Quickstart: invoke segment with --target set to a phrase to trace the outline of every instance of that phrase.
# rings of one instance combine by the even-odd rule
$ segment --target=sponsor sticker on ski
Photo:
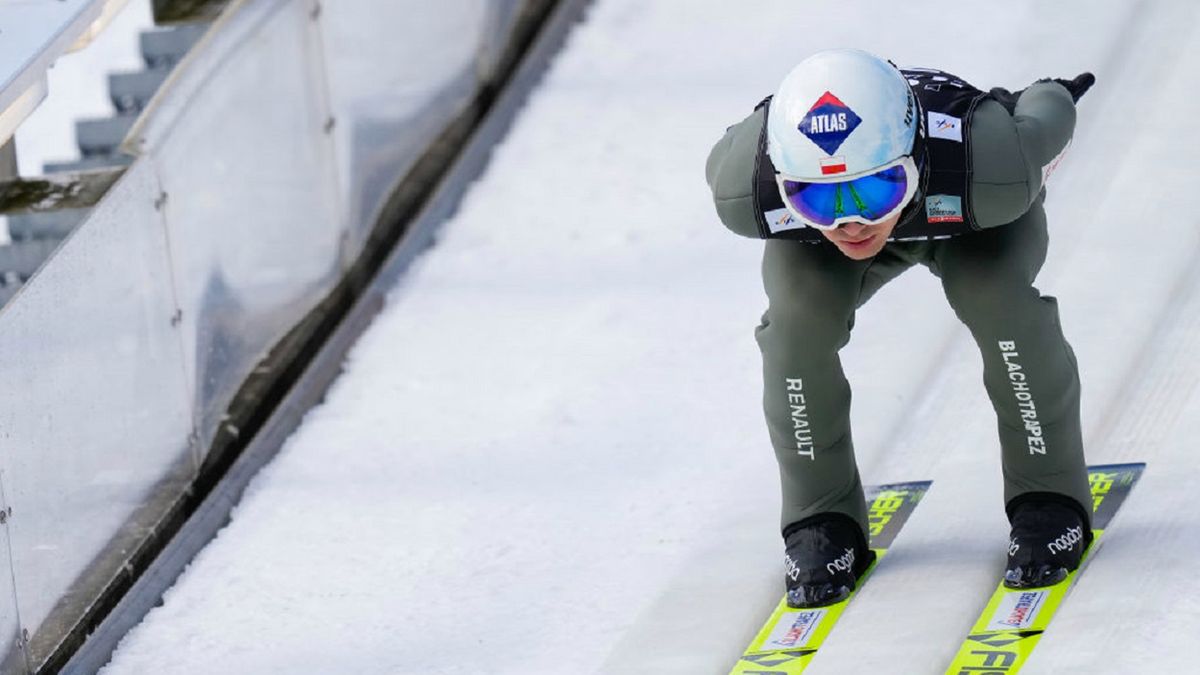
[[[776,625],[764,647],[771,649],[787,649],[805,647],[828,611],[824,609],[805,610],[785,612]]]
[[[1093,555],[1112,518],[1132,489],[1145,467],[1144,462],[1093,466],[1087,467],[1092,496],[1096,506],[1092,518],[1093,542],[1085,552],[1081,566],[1056,584],[1039,589],[1015,590],[1008,588],[1001,580],[963,642],[945,675],[982,675],[993,674],[1016,675],[1046,633],[1047,628],[1089,559]],[[1082,531],[1067,531],[1053,546],[1064,549],[1081,544]]]
[[[858,590],[854,590],[848,598],[827,607],[804,609],[789,607],[786,597],[780,599],[768,618],[732,669],[729,675],[798,675],[808,666]],[[868,567],[859,581],[859,586],[866,581],[874,567],[884,556],[913,510],[930,487],[931,481],[915,481],[865,487],[865,497],[871,506],[871,529],[870,544],[877,557],[875,563]],[[797,394],[802,390],[799,380],[789,383],[789,390]],[[853,565],[852,559],[841,560],[843,565]]]
[[[1030,627],[1034,622],[1049,593],[1047,590],[1010,592],[1002,599],[986,629],[991,630],[1022,629]]]

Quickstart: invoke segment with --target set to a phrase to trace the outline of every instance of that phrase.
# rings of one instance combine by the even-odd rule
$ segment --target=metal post
[[[0,180],[5,180],[18,177],[19,173],[17,161],[16,146],[16,140],[14,135],[7,140],[0,148]]]

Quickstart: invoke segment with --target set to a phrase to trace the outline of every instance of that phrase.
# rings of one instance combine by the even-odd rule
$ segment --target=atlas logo
[[[847,548],[844,554],[826,565],[826,569],[830,574],[834,574],[840,571],[845,572],[850,571],[855,560],[855,554],[852,549]]]
[[[798,130],[818,146],[828,155],[832,155],[839,149],[846,139],[861,123],[861,118],[843,102],[831,93],[827,91],[818,99],[798,125]]]
[[[1051,542],[1046,545],[1051,554],[1055,553],[1071,551],[1083,540],[1083,533],[1081,527],[1070,527],[1061,535]]]
[[[848,128],[847,113],[835,113],[837,114],[820,115],[812,116],[810,120],[811,125],[810,129],[810,133],[819,134],[830,133],[838,131],[844,131]]]

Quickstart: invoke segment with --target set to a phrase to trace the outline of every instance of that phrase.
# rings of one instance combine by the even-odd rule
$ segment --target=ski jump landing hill
[[[1194,159],[1198,153],[1195,83],[1200,67],[1200,4],[1187,0],[1118,3],[825,1],[597,0],[434,248],[393,288],[387,310],[357,344],[341,380],[249,490],[226,528],[116,653],[109,672],[201,673],[206,669],[381,673],[727,673],[781,592],[776,471],[760,417],[759,357],[751,335],[765,303],[758,276],[761,243],[736,238],[718,224],[702,174],[707,151],[729,124],[744,117],[799,59],[820,48],[859,45],[908,66],[940,67],[983,87],[1021,88],[1036,79],[1095,71],[1099,83],[1082,99],[1076,141],[1049,187],[1050,253],[1038,287],[1060,300],[1062,322],[1081,365],[1089,462],[1147,461],[1148,469],[1110,529],[1104,545],[1023,670],[1027,673],[1190,673],[1200,616],[1194,481],[1200,414],[1200,292]],[[982,388],[978,350],[948,308],[936,279],[917,268],[888,286],[862,310],[843,360],[855,390],[853,418],[861,471],[868,484],[931,478],[932,489],[811,665],[813,673],[943,673],[1000,576],[1007,540],[994,416]]]
[[[341,379],[249,487],[230,521],[119,647],[105,673],[722,673],[732,666],[781,592],[775,466],[760,419],[758,358],[751,334],[764,304],[757,269],[761,245],[723,231],[702,178],[707,149],[803,56],[825,47],[859,45],[904,65],[941,67],[979,85],[1017,89],[1036,79],[1095,71],[1099,83],[1082,101],[1075,144],[1050,184],[1051,251],[1038,286],[1059,299],[1064,327],[1081,364],[1089,462],[1147,461],[1148,469],[1023,673],[1190,672],[1200,615],[1194,480],[1200,420],[1200,231],[1193,216],[1200,60],[1200,6],[1190,0],[986,3],[673,0],[596,0],[433,248],[400,275],[384,264],[387,308],[356,344]],[[207,392],[228,392],[246,376],[206,379],[257,345],[246,308],[264,308],[262,325],[281,327],[271,310],[295,300],[276,275],[310,269],[309,288],[336,277],[327,266],[245,259],[232,242],[249,227],[281,232],[267,254],[338,241],[312,214],[356,214],[351,167],[341,117],[326,135],[328,105],[308,109],[310,147],[337,161],[304,163],[289,142],[254,155],[273,170],[241,177],[157,144],[155,133],[210,121],[260,120],[256,133],[233,134],[229,144],[246,144],[276,128],[224,98],[203,108],[162,106],[172,123],[143,124],[142,170],[136,162],[116,186],[142,180],[156,197],[128,233],[142,257],[85,226],[59,251],[82,266],[108,265],[101,280],[42,295],[51,331],[19,310],[56,262],[0,315],[0,358],[10,360],[13,339],[38,356],[48,381],[83,378],[94,428],[65,426],[55,408],[15,399],[39,386],[33,371],[4,363],[22,385],[3,394],[28,420],[2,408],[5,498],[15,505],[8,529],[21,618],[4,629],[39,625],[83,563],[61,572],[64,542],[110,540],[87,525],[122,523],[138,504],[120,501],[137,475],[146,487],[224,428]],[[813,662],[810,673],[942,673],[998,580],[1006,539],[996,435],[975,346],[945,304],[936,279],[917,269],[889,285],[861,311],[843,362],[855,387],[854,426],[865,483],[931,479],[934,486]],[[298,43],[230,31],[211,63],[242,64],[248,110],[272,104],[260,91],[278,80],[240,51]],[[311,12],[301,3],[247,3],[235,25],[313,32]],[[328,92],[337,92],[335,31],[320,28],[320,48]],[[144,301],[142,259],[181,276]],[[267,420],[239,457],[281,440],[290,427]],[[307,370],[271,417],[296,416],[313,400],[290,396],[309,385]],[[147,390],[174,426],[150,433]],[[73,372],[85,361],[121,369],[120,376]],[[92,218],[143,203],[131,197],[94,210]],[[67,311],[96,318],[84,341]],[[351,340],[344,321],[316,351]],[[245,481],[255,469],[237,459],[225,475]],[[233,209],[223,196],[244,190],[246,212]],[[177,536],[163,556],[191,559]],[[276,219],[303,220],[314,232],[287,230]],[[167,158],[194,182],[172,183]],[[214,139],[185,133],[190,151]],[[51,490],[37,502],[31,488],[39,479]],[[300,90],[322,80],[295,75]],[[96,306],[125,299],[133,310]]]
[[[317,398],[340,358],[320,377],[307,367],[355,307],[361,318],[381,303],[365,291],[393,253],[403,257],[428,244],[431,230],[412,227],[420,214],[450,205],[430,198],[433,187],[482,156],[501,128],[485,128],[554,13],[578,4],[541,0],[410,2],[271,0],[181,2],[154,0],[155,11],[179,21],[195,20],[199,39],[132,122],[113,167],[78,167],[44,176],[8,176],[1,189],[3,214],[17,219],[69,210],[87,214],[0,312],[0,604],[0,673],[87,672],[99,668],[127,623],[135,622],[177,570],[162,560],[187,561],[177,546],[208,539],[193,523],[203,505],[221,500],[226,514],[240,487],[225,478],[249,445],[293,423],[304,406],[284,397],[303,372],[305,396]],[[34,0],[0,5],[1,130],[6,141],[46,93],[46,72],[58,57],[102,27],[124,0]],[[223,515],[208,507],[206,526],[216,527]],[[553,48],[541,45],[543,64]]]

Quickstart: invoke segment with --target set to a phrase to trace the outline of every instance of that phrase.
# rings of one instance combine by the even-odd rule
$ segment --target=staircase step
[[[10,236],[13,241],[22,241],[44,239],[51,239],[60,240],[66,237],[82,220],[88,214],[88,209],[62,209],[53,211],[24,213],[8,215],[7,219]]]
[[[27,280],[55,250],[59,244],[59,240],[32,240],[34,241],[14,242],[7,245],[0,246],[0,276],[10,277],[15,275],[21,281]]]
[[[87,158],[102,155],[114,154],[136,120],[136,115],[121,115],[116,117],[80,120],[76,122],[76,135],[77,143],[83,158]]]
[[[96,170],[109,168],[129,166],[134,158],[121,154],[101,155],[88,157],[77,160],[70,160],[47,162],[42,165],[44,174],[67,172],[71,173]]]
[[[20,288],[22,284],[18,282],[10,283],[5,283],[0,279],[0,307],[8,303]]]
[[[190,48],[203,34],[208,27],[208,23],[197,23],[150,31],[142,32],[140,36],[140,47],[143,60],[148,68],[154,69],[163,68],[170,68],[180,61]]]
[[[170,73],[170,68],[156,68],[142,71],[110,74],[108,80],[110,98],[119,115],[135,115],[144,110],[149,101]]]

